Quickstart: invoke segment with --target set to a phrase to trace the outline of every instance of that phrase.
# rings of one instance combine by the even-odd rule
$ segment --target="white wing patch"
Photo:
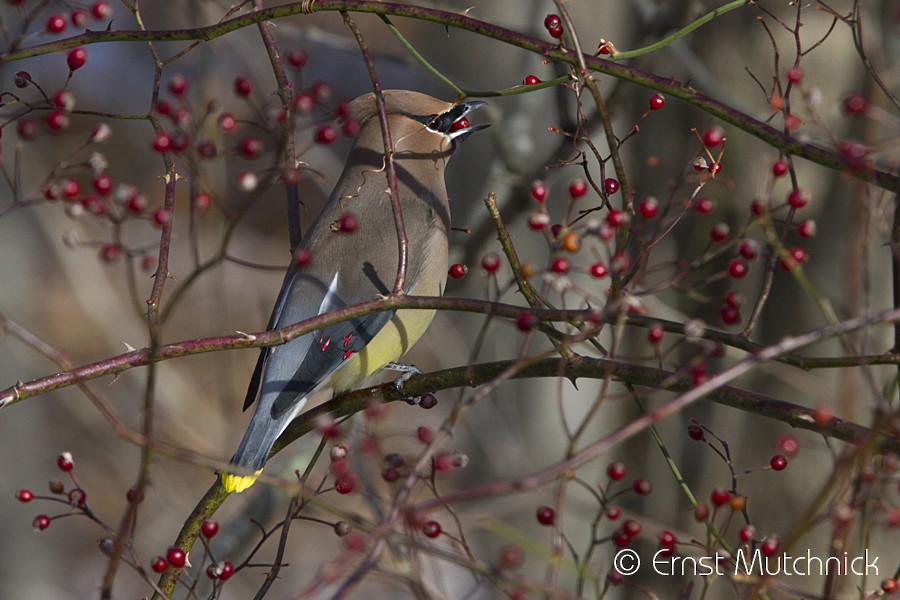
[[[342,307],[343,305],[337,292],[339,277],[339,272],[336,272],[322,301],[317,314],[321,315]]]

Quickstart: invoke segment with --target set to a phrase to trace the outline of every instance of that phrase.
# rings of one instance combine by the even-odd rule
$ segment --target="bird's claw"
[[[423,371],[413,365],[391,362],[385,366],[385,368],[400,372],[400,376],[395,379],[393,383],[395,389],[402,399],[411,405],[417,405],[421,396],[412,397],[406,394],[403,388],[405,383],[414,376],[423,374]]]

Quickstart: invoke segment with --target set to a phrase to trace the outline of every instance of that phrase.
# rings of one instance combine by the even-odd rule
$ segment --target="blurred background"
[[[153,63],[145,43],[88,45],[89,59],[67,86],[78,102],[67,131],[50,134],[40,110],[31,115],[39,127],[33,142],[15,133],[20,106],[4,95],[0,206],[0,312],[79,366],[148,345],[145,308],[154,272],[141,266],[160,242],[152,211],[162,205],[165,171],[148,121],[102,115],[145,115],[152,103]],[[258,31],[250,26],[198,46],[162,70],[162,99],[178,103],[164,88],[176,73],[190,83],[184,98],[197,119],[212,102],[214,113],[197,128],[219,151],[194,172],[214,205],[204,212],[192,207],[187,180],[177,188],[171,270],[163,307],[183,288],[162,329],[162,342],[263,330],[289,258],[283,186],[274,185],[248,193],[237,186],[239,172],[271,173],[278,165],[274,138],[261,134],[268,151],[251,161],[233,151],[241,132],[258,131],[277,105],[276,86]],[[138,468],[141,449],[116,432],[84,393],[71,386],[20,402],[0,411],[0,598],[87,598],[96,595],[107,563],[96,543],[107,533],[84,518],[60,519],[36,536],[30,523],[36,515],[66,513],[64,504],[15,502],[14,493],[23,487],[46,496],[48,480],[62,478],[54,463],[60,451],[73,452],[77,476],[97,517],[117,528]],[[468,277],[448,282],[447,296],[494,298],[479,262],[487,252],[501,252],[482,200],[493,191],[522,258],[544,269],[549,255],[545,237],[528,230],[532,182],[544,180],[551,221],[563,218],[570,182],[585,175],[579,164],[562,165],[586,148],[547,128],[573,132],[576,104],[571,90],[561,87],[489,100],[475,120],[493,123],[459,148],[447,176],[455,227],[471,230],[451,236],[451,261],[469,265]],[[215,480],[211,462],[229,459],[247,424],[241,409],[256,350],[201,354],[157,365],[155,436],[184,450],[180,458],[158,453],[135,531],[134,553],[144,567],[171,544],[192,507]],[[808,508],[823,518],[795,547],[822,557],[829,551],[831,489],[847,448],[758,416],[703,402],[658,425],[669,452],[698,497],[733,483],[728,468],[711,450],[684,434],[695,417],[728,443],[737,472],[760,468],[783,449],[778,440],[793,435],[801,450],[785,473],[759,471],[739,478],[759,535],[786,534]],[[672,276],[671,262],[703,254],[711,225],[724,221],[737,234],[748,223],[750,202],[769,193],[777,150],[672,98],[621,149],[636,198],[654,196],[677,211],[696,185],[690,164],[700,146],[690,129],[725,128],[724,172],[701,192],[716,201],[710,215],[690,214],[650,258],[671,268],[647,275],[645,286]],[[508,381],[465,414],[446,449],[466,453],[468,466],[440,480],[440,493],[535,472],[566,457],[566,428],[577,428],[603,383],[549,379]],[[836,172],[796,160],[797,178],[813,199],[802,215],[817,222],[818,236],[801,242],[811,256],[805,272],[842,319],[890,308],[890,195]],[[671,76],[760,120],[773,116],[764,91],[794,63],[794,38],[756,8],[746,7],[721,17],[682,40],[627,64],[666,77]],[[343,136],[330,146],[314,143],[316,128],[331,119],[336,106],[371,89],[356,43],[337,12],[280,19],[272,30],[282,52],[305,51],[306,65],[288,70],[300,91],[326,81],[331,90],[297,132],[306,225],[337,179],[351,141]],[[829,147],[851,137],[878,149],[878,164],[896,169],[898,120],[860,63],[849,27],[839,22],[822,45],[802,58],[803,84],[793,98],[801,138]],[[495,90],[517,85],[530,73],[546,81],[566,72],[541,57],[474,34],[397,17],[392,21],[436,68],[466,90]],[[606,483],[606,465],[621,460],[632,478],[652,481],[652,495],[625,494],[614,503],[644,525],[635,547],[649,557],[661,529],[673,530],[681,540],[706,539],[655,443],[646,431],[578,471],[581,481]],[[803,406],[828,408],[836,415],[867,425],[879,398],[897,371],[886,367],[805,371],[775,363],[762,365],[736,384]],[[528,492],[455,506],[470,548],[487,565],[511,542],[524,548],[526,576],[541,582],[551,550],[550,531],[534,521],[537,506],[557,503],[555,484]],[[719,5],[714,1],[638,0],[627,2],[566,2],[585,50],[604,39],[625,51],[654,42]],[[488,598],[503,594],[461,565],[394,547],[383,571],[362,581],[355,598],[416,596],[403,582],[409,571],[428,573],[429,588],[417,597]],[[747,277],[735,284],[722,280],[692,291],[691,283],[641,298],[649,315],[677,322],[691,317],[736,333],[719,318],[722,295],[735,288],[751,306],[763,284],[764,263],[758,258]],[[87,195],[93,179],[84,164],[96,152],[126,202],[137,189],[148,209],[117,228],[74,203],[38,199],[49,174],[78,181]],[[289,497],[276,489],[260,486],[228,500],[217,516],[223,530],[212,546],[216,556],[240,561],[260,537],[249,516],[267,527],[282,519]],[[461,392],[443,391],[433,412],[395,403],[377,423],[357,415],[347,444],[378,434],[379,450],[415,456],[417,426],[440,427]],[[413,89],[451,100],[454,94],[412,59],[377,17],[353,15],[372,50],[383,87]],[[295,597],[324,564],[344,553],[344,542],[320,523],[298,522],[292,530],[285,569],[269,598]],[[439,313],[427,335],[404,360],[427,371],[470,363],[483,316]],[[764,344],[826,325],[823,313],[791,277],[779,271],[753,339]],[[867,54],[890,88],[898,89],[898,1],[864,3],[861,12]],[[543,20],[554,4],[533,0],[427,2],[546,40]],[[87,383],[128,429],[139,430],[148,370],[140,368]],[[35,87],[15,88],[15,75],[24,68],[50,97],[67,83],[64,52],[0,65],[0,89],[32,103],[41,100]],[[144,26],[152,31],[213,24],[227,12],[227,3],[172,1],[142,5]],[[0,387],[55,373],[60,368],[13,334],[0,338]],[[599,75],[618,136],[624,138],[645,111],[653,91]],[[593,495],[572,484],[559,517],[574,552],[585,555],[598,507]],[[588,424],[583,446],[640,414],[627,393],[615,384],[600,412]],[[524,339],[512,323],[490,322],[475,362],[515,358]],[[388,499],[379,455],[357,458],[385,503],[361,495],[339,499],[339,507],[377,520]],[[900,561],[896,535],[882,529],[851,545],[882,557],[885,577]],[[303,470],[319,440],[309,435],[270,463],[273,473]],[[809,48],[834,25],[826,10],[803,8],[802,46]],[[889,327],[861,331],[850,338],[864,353],[879,354],[893,346]],[[57,38],[43,30],[51,13],[71,14],[74,4],[52,3],[28,26],[27,46]],[[259,568],[230,580],[222,598],[252,598],[267,569]],[[653,366],[645,330],[625,331],[621,354]],[[115,596],[134,599],[153,593],[133,569],[121,568]],[[11,40],[33,1],[0,5],[6,39]],[[840,106],[851,91],[869,98],[874,107],[866,118],[849,119]],[[648,573],[635,580],[665,597],[691,578],[669,581]],[[603,156],[609,154],[592,103],[583,101],[593,141]],[[597,547],[590,566],[602,582],[614,550],[608,542]],[[137,23],[125,6],[112,2],[112,28],[133,30]],[[762,0],[760,6],[792,24],[796,9],[787,2]],[[250,75],[257,85],[248,102],[231,91],[236,75]],[[239,117],[239,133],[227,138],[215,124],[222,110]],[[227,260],[191,279],[197,266],[220,251],[227,234]],[[100,121],[113,128],[108,144],[83,146]],[[580,273],[572,281],[602,299],[606,286]],[[161,58],[170,57],[188,47],[187,42],[154,44]],[[842,353],[841,344],[829,341],[808,350],[815,357]],[[559,586],[575,595],[576,571],[562,569]],[[822,591],[821,579],[790,581],[810,595]],[[117,235],[133,256],[102,254]],[[744,354],[728,350],[710,369],[720,371]],[[653,407],[672,395],[642,389],[644,401]],[[836,597],[857,598],[860,579],[851,579]],[[271,561],[276,544],[269,541],[254,563]],[[690,357],[674,352],[663,366],[674,369]],[[720,580],[715,597],[742,596]],[[646,597],[642,591],[622,586],[615,597]],[[790,190],[783,180],[771,192],[777,202]],[[448,512],[433,516],[458,536]],[[584,306],[576,291],[562,301],[568,307]],[[853,2],[829,3],[840,14],[849,14]],[[602,521],[598,534],[608,537],[618,525]],[[885,502],[898,506],[896,481]],[[519,295],[506,291],[501,300],[521,304]],[[90,19],[89,29],[103,29],[108,21]],[[550,347],[536,337],[531,354]],[[334,519],[320,505],[309,514]],[[193,169],[176,159],[183,176]]]

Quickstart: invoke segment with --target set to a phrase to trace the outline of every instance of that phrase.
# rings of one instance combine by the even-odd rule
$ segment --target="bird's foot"
[[[420,397],[412,397],[406,394],[403,388],[405,383],[412,377],[416,375],[422,375],[423,371],[413,365],[391,362],[384,366],[387,369],[397,371],[401,373],[399,377],[394,380],[393,384],[396,390],[405,401],[409,404],[414,405],[418,404]]]

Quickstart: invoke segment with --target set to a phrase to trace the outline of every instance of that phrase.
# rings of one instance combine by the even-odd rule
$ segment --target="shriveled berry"
[[[707,519],[709,515],[709,508],[704,502],[700,502],[695,505],[694,510],[694,519],[699,522],[701,522]]]
[[[563,237],[562,246],[563,249],[570,253],[576,253],[580,251],[581,247],[581,236],[576,232],[570,231]]]

